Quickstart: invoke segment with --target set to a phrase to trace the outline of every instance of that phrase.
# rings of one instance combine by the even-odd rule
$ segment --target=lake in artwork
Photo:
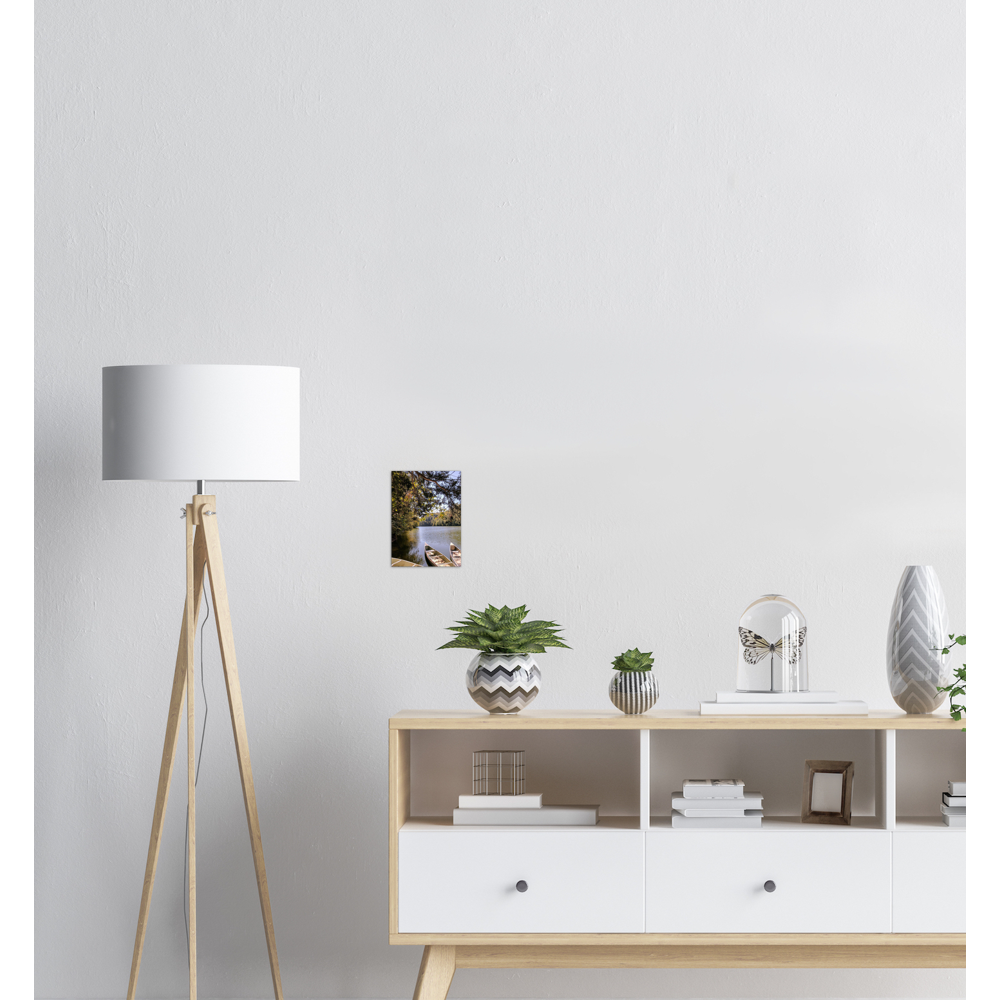
[[[426,545],[445,556],[450,557],[450,544],[454,544],[461,551],[461,526],[425,526],[414,529],[399,536],[392,536],[392,558],[406,560],[418,565],[425,562]]]

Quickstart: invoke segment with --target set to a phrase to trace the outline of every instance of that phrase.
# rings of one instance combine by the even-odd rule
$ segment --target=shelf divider
[[[640,734],[640,830],[645,831],[650,830],[650,729],[641,729]]]
[[[878,733],[879,762],[878,785],[876,792],[876,818],[884,829],[891,831],[896,828],[896,731],[887,729]]]

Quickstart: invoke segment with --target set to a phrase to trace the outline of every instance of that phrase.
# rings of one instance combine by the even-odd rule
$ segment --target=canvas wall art
[[[391,471],[391,568],[458,568],[462,567],[461,506],[462,475],[460,471]]]

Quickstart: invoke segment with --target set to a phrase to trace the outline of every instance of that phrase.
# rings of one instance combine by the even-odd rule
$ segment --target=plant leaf
[[[438,648],[473,648],[486,652],[513,653],[526,652],[545,652],[546,647],[570,648],[557,633],[563,628],[552,621],[523,621],[528,612],[526,604],[512,609],[506,605],[499,608],[489,604],[484,611],[471,611],[455,625],[446,627],[457,634],[449,642]]]

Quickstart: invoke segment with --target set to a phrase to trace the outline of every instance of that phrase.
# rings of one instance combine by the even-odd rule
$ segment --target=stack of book
[[[672,805],[671,824],[673,828],[702,829],[760,828],[763,814],[761,792],[744,792],[744,781],[737,779],[688,779],[683,782],[682,792],[672,792]]]
[[[953,827],[966,827],[966,781],[948,781],[948,792],[942,793],[942,803],[940,807],[943,817],[944,824]]]
[[[835,692],[726,692],[718,691],[716,701],[701,701],[701,715],[868,715],[868,706],[864,701],[841,700]]]
[[[572,805],[542,806],[542,793],[534,794],[500,795],[459,795],[459,808],[453,809],[453,825],[597,825],[599,805]]]

